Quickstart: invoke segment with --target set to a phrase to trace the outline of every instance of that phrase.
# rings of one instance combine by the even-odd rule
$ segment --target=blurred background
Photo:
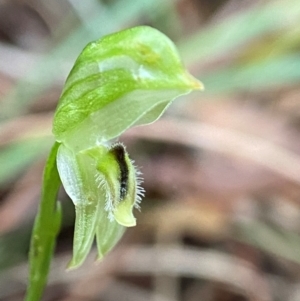
[[[58,1],[34,0],[0,0],[0,301],[22,300],[27,283],[27,257],[32,226],[39,202],[42,171],[46,156],[53,141],[51,130],[52,117],[65,79],[77,56],[88,42],[109,33],[140,24],[153,26],[168,35],[177,45],[186,67],[204,83],[206,90],[176,100],[161,120],[149,126],[131,129],[119,139],[127,145],[129,153],[144,174],[146,194],[141,212],[136,212],[138,226],[129,229],[115,249],[98,265],[94,265],[95,251],[91,253],[86,263],[76,271],[66,272],[65,268],[71,257],[74,215],[73,205],[62,189],[59,198],[63,207],[63,222],[44,300],[163,301],[300,301],[300,36],[300,0],[62,0]]]

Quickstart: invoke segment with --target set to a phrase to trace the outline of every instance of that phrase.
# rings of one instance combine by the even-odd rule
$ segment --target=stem
[[[30,266],[28,287],[24,301],[38,301],[41,297],[48,277],[49,269],[54,250],[57,235],[59,231],[61,222],[61,209],[57,200],[57,194],[61,184],[60,178],[56,166],[56,157],[59,143],[55,142],[49,155],[44,169],[41,201],[37,215],[35,219],[30,245],[29,258]]]

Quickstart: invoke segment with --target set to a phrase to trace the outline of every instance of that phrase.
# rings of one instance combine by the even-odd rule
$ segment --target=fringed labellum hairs
[[[142,26],[129,29],[105,37],[87,45],[78,58],[66,81],[54,118],[53,133],[60,144],[57,157],[57,166],[63,186],[75,205],[76,213],[73,253],[73,257],[69,265],[70,268],[78,267],[85,259],[96,235],[99,259],[103,257],[116,243],[123,233],[125,227],[135,226],[136,222],[132,212],[134,207],[138,207],[143,193],[140,175],[122,144],[111,144],[111,140],[118,137],[127,129],[133,126],[151,123],[160,117],[173,99],[196,89],[202,89],[202,84],[188,73],[183,67],[174,44],[164,35],[151,27]]]

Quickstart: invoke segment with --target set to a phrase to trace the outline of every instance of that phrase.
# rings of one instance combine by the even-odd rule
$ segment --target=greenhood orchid
[[[203,88],[202,84],[184,69],[177,51],[171,40],[157,30],[146,26],[140,26],[109,35],[87,45],[77,59],[66,81],[54,116],[53,131],[56,141],[45,166],[42,200],[35,223],[31,244],[30,257],[30,278],[26,301],[39,300],[45,284],[60,223],[60,212],[55,198],[61,182],[65,190],[75,205],[76,216],[72,259],[67,267],[76,268],[82,264],[89,252],[96,236],[99,260],[115,245],[122,235],[126,227],[131,227],[136,225],[133,209],[138,208],[145,191],[141,187],[142,179],[140,173],[129,156],[124,145],[116,141],[123,132],[134,126],[148,124],[157,120],[176,97]]]

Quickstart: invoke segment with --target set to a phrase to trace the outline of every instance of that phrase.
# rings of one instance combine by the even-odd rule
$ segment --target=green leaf
[[[206,61],[223,55],[231,51],[236,51],[240,45],[248,45],[253,40],[270,33],[274,33],[278,36],[277,32],[281,33],[285,28],[296,26],[300,16],[300,8],[298,0],[290,0],[288,5],[283,1],[269,1],[257,4],[248,9],[243,10],[239,13],[231,15],[227,18],[222,19],[218,22],[214,22],[209,26],[198,31],[191,37],[189,37],[180,43],[179,47],[181,55],[185,58],[185,64],[194,64],[201,63],[202,59]]]
[[[203,81],[205,84],[208,93],[223,93],[235,91],[254,90],[265,89],[269,87],[275,87],[294,84],[300,80],[300,56],[296,54],[291,54],[289,55],[285,55],[278,58],[276,57],[261,61],[245,64],[238,65],[233,67],[225,68],[216,72],[213,72],[203,77]]]
[[[245,223],[240,222],[235,225],[234,239],[236,239],[249,244],[269,253],[292,261],[298,264],[300,263],[300,257],[299,253],[300,243],[300,239],[298,234],[286,229],[278,227],[278,225],[273,225],[260,222],[256,220],[251,222]]]
[[[0,149],[0,167],[1,165],[0,174],[0,185],[6,184],[19,174],[28,166],[35,160],[40,157],[49,150],[54,140],[47,137],[43,137],[41,138],[33,138],[21,140],[10,144],[5,147]]]

